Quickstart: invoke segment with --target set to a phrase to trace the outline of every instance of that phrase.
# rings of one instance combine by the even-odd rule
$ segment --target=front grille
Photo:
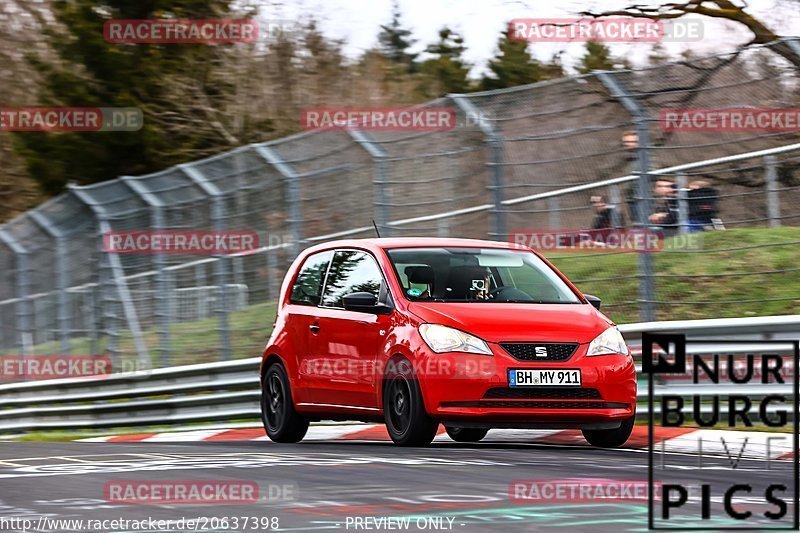
[[[480,401],[448,402],[441,403],[442,407],[462,407],[485,408],[519,408],[542,409],[622,409],[630,407],[628,403],[618,402],[588,401],[526,401],[484,400]]]
[[[601,398],[599,391],[592,388],[558,388],[543,387],[539,388],[492,388],[487,391],[483,398],[486,399],[553,399],[557,400],[562,399],[576,400],[597,399]]]
[[[522,361],[566,361],[574,354],[578,347],[578,343],[551,343],[523,342],[513,343],[509,342],[499,343],[506,352],[516,359]]]

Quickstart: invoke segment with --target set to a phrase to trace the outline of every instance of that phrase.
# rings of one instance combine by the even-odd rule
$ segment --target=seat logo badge
[[[547,351],[547,347],[543,346],[536,346],[535,349],[535,353],[536,357],[547,357],[548,355]]]

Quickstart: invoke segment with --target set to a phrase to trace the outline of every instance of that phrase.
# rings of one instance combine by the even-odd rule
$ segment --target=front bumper
[[[494,356],[459,353],[436,354],[425,346],[421,356],[424,360],[417,367],[417,374],[426,408],[430,415],[444,422],[456,422],[463,426],[486,427],[609,428],[619,427],[620,422],[634,415],[636,404],[636,383],[635,366],[630,356],[610,355],[586,357],[587,344],[581,344],[569,360],[540,362],[519,361],[507,353],[499,344],[489,343]],[[579,369],[581,373],[581,387],[508,387],[508,369],[540,369]]]

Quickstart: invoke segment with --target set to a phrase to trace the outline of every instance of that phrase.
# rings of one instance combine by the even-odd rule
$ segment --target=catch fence
[[[588,229],[598,213],[588,200],[597,194],[613,207],[618,226],[645,228],[662,199],[652,192],[657,179],[667,179],[678,186],[676,235],[660,253],[549,251],[545,253],[585,292],[603,297],[603,309],[618,322],[796,313],[800,308],[800,266],[796,265],[800,214],[800,131],[667,131],[662,114],[672,109],[738,107],[790,109],[800,107],[797,67],[785,56],[792,51],[800,56],[800,41],[789,39],[766,46],[753,46],[734,53],[686,60],[646,69],[593,73],[504,90],[448,96],[424,105],[455,109],[458,127],[448,131],[369,131],[350,128],[312,131],[249,146],[145,176],[125,177],[89,186],[71,186],[68,191],[0,227],[0,351],[9,354],[107,354],[121,369],[131,362],[144,368],[252,357],[263,347],[275,310],[275,300],[288,265],[303,247],[333,238],[374,236],[373,219],[383,236],[434,236],[513,240],[519,233]],[[101,240],[108,231],[196,229],[257,231],[261,245],[257,251],[223,256],[105,254]],[[717,192],[716,230],[692,232],[690,193],[700,181]],[[699,236],[700,246],[680,245],[681,236]],[[624,147],[625,133],[635,144]]]

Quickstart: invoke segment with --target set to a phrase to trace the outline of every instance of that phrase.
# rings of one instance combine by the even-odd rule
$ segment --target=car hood
[[[535,341],[588,343],[613,323],[591,305],[584,304],[470,303],[412,302],[409,306],[409,310],[424,322],[440,324],[458,329],[477,336],[489,342],[510,342]]]

